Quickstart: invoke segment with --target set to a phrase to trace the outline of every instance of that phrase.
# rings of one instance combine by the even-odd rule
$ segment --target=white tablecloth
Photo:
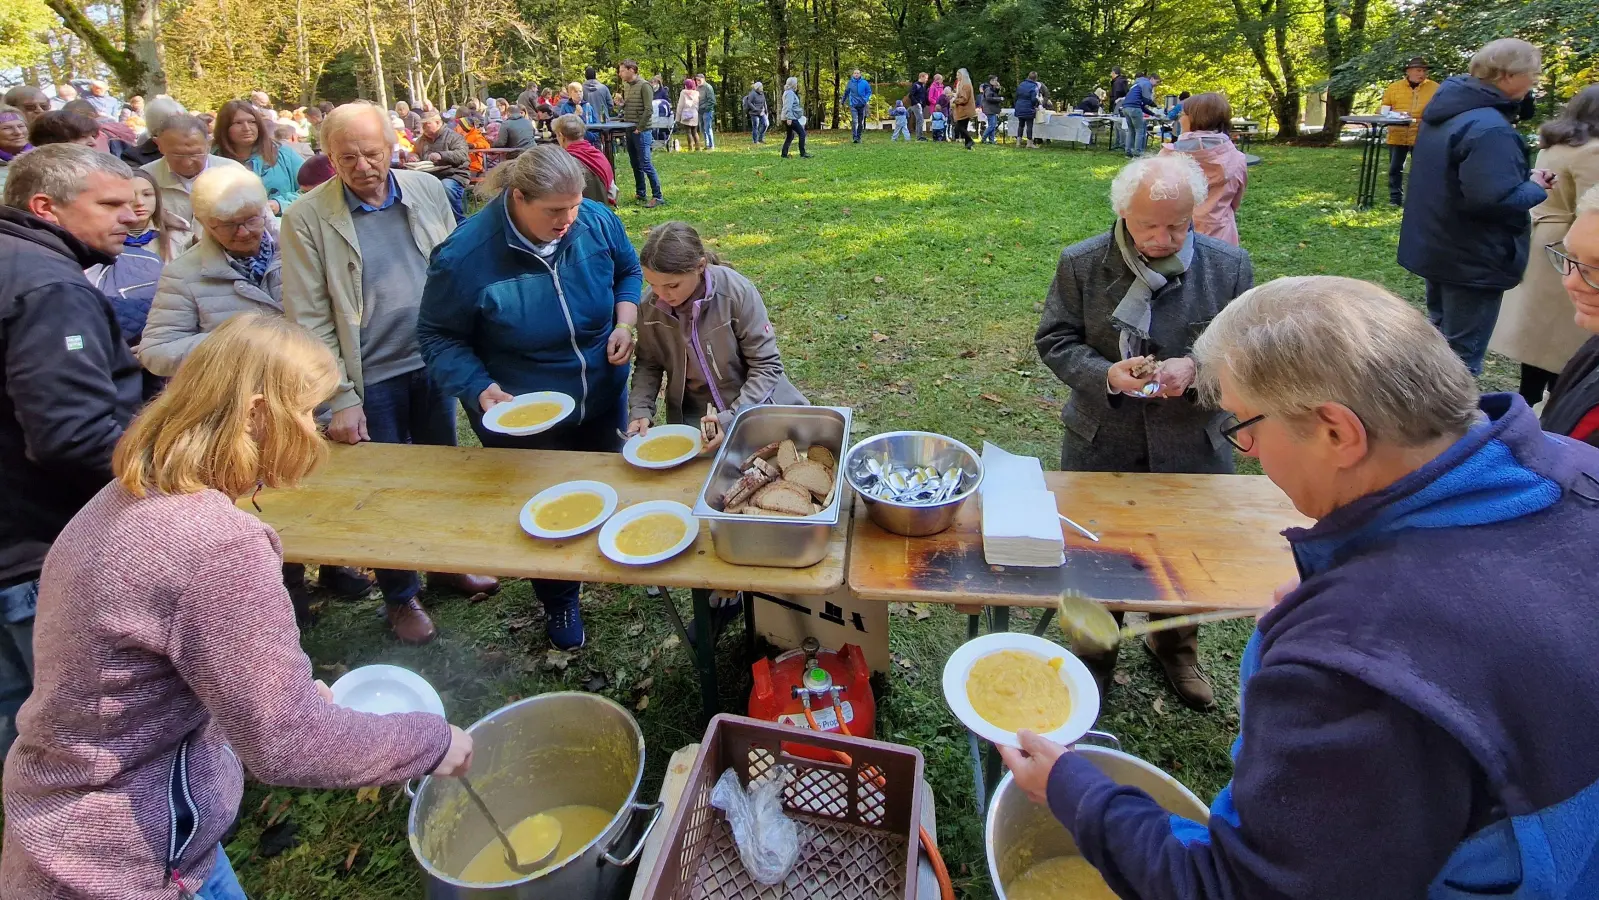
[[[1040,111],[1034,121],[1033,136],[1037,140],[1072,141],[1087,145],[1092,142],[1091,123],[1109,121],[1116,127],[1124,127],[1117,117],[1088,117],[1053,111]],[[1005,126],[1006,134],[1014,139],[1018,134],[1018,123],[1012,108],[1000,111],[1006,117]]]

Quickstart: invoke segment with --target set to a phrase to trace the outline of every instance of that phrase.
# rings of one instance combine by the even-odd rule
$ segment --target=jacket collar
[[[6,233],[72,259],[83,270],[95,265],[112,265],[116,257],[104,253],[89,246],[60,226],[45,221],[14,207],[0,206],[0,223],[4,223],[6,227],[0,228],[0,232]]]
[[[235,290],[252,292],[255,300],[268,303],[276,308],[281,308],[281,303],[273,299],[267,291],[249,281],[230,264],[226,250],[207,232],[202,229],[197,243],[191,252],[199,254],[199,276],[206,278],[235,282]],[[282,257],[281,248],[273,257],[266,270],[268,274],[281,270]]]
[[[487,213],[493,215],[501,231],[501,238],[509,249],[526,257],[544,260],[530,249],[528,240],[515,227],[510,217],[508,205],[508,190],[498,196],[478,214]],[[558,261],[568,248],[580,234],[586,233],[591,227],[583,215],[583,207],[580,208],[578,217],[565,235],[558,241],[556,250],[550,260],[551,263]],[[500,207],[494,210],[495,203]]]
[[[303,195],[299,203],[304,203],[309,198],[314,200],[317,217],[325,221],[347,242],[358,260],[362,257],[346,195],[346,189],[341,180],[335,177],[316,188],[308,195]],[[434,176],[390,168],[390,173],[393,202],[406,208],[408,216],[412,206],[403,188],[404,183],[413,176],[430,178]]]
[[[149,170],[154,175],[159,187],[176,189],[188,193],[191,186],[170,170],[170,163],[163,157]],[[238,165],[235,161],[220,157],[214,154],[208,154],[205,168],[201,173],[219,165]]]
[[[1563,439],[1543,433],[1533,412],[1517,394],[1484,395],[1478,406],[1486,418],[1432,461],[1380,491],[1365,496],[1333,511],[1311,527],[1284,531],[1304,577],[1327,570],[1347,555],[1406,530],[1488,525],[1527,516],[1556,504],[1563,494],[1556,448],[1551,444]]]

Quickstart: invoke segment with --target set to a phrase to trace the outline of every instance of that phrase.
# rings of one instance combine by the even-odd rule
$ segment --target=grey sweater
[[[1066,428],[1061,468],[1094,471],[1232,472],[1231,446],[1219,435],[1219,412],[1198,405],[1192,398],[1142,399],[1109,394],[1107,384],[1109,368],[1119,357],[1119,333],[1110,318],[1134,278],[1108,232],[1063,249],[1034,342],[1043,362],[1072,390],[1060,416]],[[1195,254],[1187,274],[1154,295],[1151,333],[1159,359],[1188,356],[1195,338],[1225,305],[1254,285],[1252,264],[1247,251],[1201,235],[1195,235]]]

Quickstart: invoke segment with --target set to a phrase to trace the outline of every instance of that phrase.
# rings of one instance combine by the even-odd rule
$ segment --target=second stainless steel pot
[[[475,743],[471,779],[502,821],[509,824],[559,806],[584,805],[615,812],[605,829],[572,858],[513,882],[492,885],[464,882],[457,877],[478,852],[496,839],[487,821],[473,807],[456,778],[428,776],[414,793],[409,818],[409,845],[426,874],[428,900],[575,900],[581,898],[612,900],[626,871],[634,865],[648,833],[660,816],[662,805],[638,802],[645,752],[642,734],[634,718],[616,702],[595,694],[566,692],[540,695],[503,707],[469,728]]]

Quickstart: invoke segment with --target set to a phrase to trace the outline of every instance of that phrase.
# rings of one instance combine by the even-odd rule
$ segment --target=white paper
[[[986,496],[990,491],[1029,490],[1047,491],[1042,465],[1038,458],[1015,455],[985,440],[981,457],[983,467],[984,479],[981,491]]]
[[[991,443],[985,442],[982,457],[984,467],[982,528],[985,558],[988,564],[1039,567],[1058,567],[1064,563],[1064,540],[1054,495],[1046,488],[1040,459],[1012,454]]]

